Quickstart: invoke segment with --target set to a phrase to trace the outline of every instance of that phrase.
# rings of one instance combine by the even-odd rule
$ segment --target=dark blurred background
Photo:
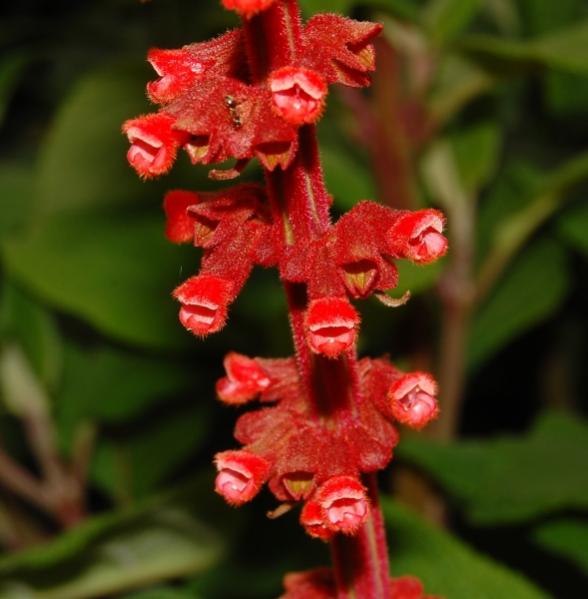
[[[222,372],[222,357],[230,350],[261,356],[285,356],[292,353],[284,300],[275,272],[256,271],[231,311],[228,327],[202,342],[182,331],[170,290],[197,270],[199,257],[195,249],[171,247],[163,237],[162,197],[167,188],[210,189],[218,186],[183,156],[165,179],[141,183],[125,161],[127,142],[119,131],[123,120],[151,110],[143,90],[154,74],[144,59],[149,47],[177,47],[218,34],[238,22],[214,0],[104,0],[97,2],[23,0],[0,7],[0,549],[0,598],[79,599],[94,597],[260,599],[279,595],[284,572],[329,563],[325,546],[304,536],[292,513],[270,522],[264,512],[276,507],[268,493],[236,512],[213,494],[211,455],[234,445],[232,429],[237,413],[216,403],[213,384]],[[382,22],[386,29],[378,43],[378,69],[370,91],[334,90],[319,130],[326,177],[339,214],[366,197],[400,208],[440,207],[447,214],[451,251],[441,264],[425,267],[402,265],[397,297],[410,288],[413,297],[407,306],[393,311],[375,302],[362,302],[361,354],[389,354],[404,368],[432,370],[441,381],[443,414],[435,429],[417,436],[405,434],[391,468],[381,475],[393,573],[420,575],[430,592],[452,599],[578,598],[588,594],[588,372],[588,4],[583,0],[305,0],[305,15],[328,10]],[[262,174],[254,164],[241,177],[252,181]]]

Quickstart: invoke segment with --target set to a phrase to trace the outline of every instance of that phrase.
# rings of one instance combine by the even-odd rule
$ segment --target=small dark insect
[[[237,110],[237,103],[233,96],[227,95],[225,98],[225,103],[229,111],[232,121],[233,125],[236,129],[240,129],[242,127],[242,123],[241,118]]]

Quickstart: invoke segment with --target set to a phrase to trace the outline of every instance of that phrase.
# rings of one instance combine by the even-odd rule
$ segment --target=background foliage
[[[0,8],[0,261],[0,545],[0,598],[71,599],[114,596],[130,599],[260,598],[278,596],[283,572],[328,562],[325,548],[305,537],[291,515],[270,523],[263,514],[274,507],[268,496],[234,513],[212,494],[210,456],[230,445],[234,413],[215,404],[213,386],[227,349],[266,356],[291,352],[281,288],[272,273],[255,272],[222,333],[202,343],[181,332],[170,290],[197,268],[198,255],[164,242],[160,203],[165,188],[211,189],[205,170],[191,168],[184,158],[165,181],[141,183],[125,162],[126,142],[119,133],[122,120],[148,110],[143,87],[152,75],[143,60],[149,46],[175,47],[211,36],[236,22],[215,0],[105,0],[99,3],[23,0]],[[587,375],[588,235],[588,5],[579,0],[303,0],[305,11],[333,10],[382,21],[386,26],[377,79],[369,96],[334,93],[320,131],[327,180],[339,211],[368,196],[404,206],[440,205],[449,215],[452,253],[439,267],[402,267],[399,295],[408,288],[414,293],[410,305],[393,313],[375,303],[361,306],[365,323],[361,352],[390,353],[403,364],[430,368],[456,383],[449,433],[404,439],[395,466],[381,477],[385,493],[395,487],[406,506],[386,498],[393,572],[421,575],[430,591],[454,599],[575,597],[588,587]],[[407,484],[406,473],[433,483],[433,497],[446,505],[445,529],[413,511],[423,504]],[[384,134],[379,146],[364,133],[375,123]],[[390,183],[378,169],[376,153],[395,176]],[[254,167],[245,176],[260,176]]]

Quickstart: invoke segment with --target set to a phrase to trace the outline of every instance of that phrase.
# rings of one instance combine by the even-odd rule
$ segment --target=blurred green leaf
[[[394,297],[401,297],[406,291],[410,291],[413,296],[428,290],[436,284],[445,268],[446,262],[445,258],[428,265],[418,265],[408,261],[403,260],[396,263],[399,273],[399,285],[389,294]]]
[[[166,243],[162,231],[163,225],[159,219],[132,215],[112,217],[88,214],[83,217],[73,215],[54,217],[31,231],[29,235],[6,241],[2,247],[5,265],[15,278],[50,303],[87,321],[101,331],[128,342],[151,347],[177,347],[187,343],[189,338],[178,327],[176,307],[170,295],[174,287],[192,271],[194,259],[185,260],[181,249]],[[184,276],[182,272],[184,263],[189,265]]]
[[[560,556],[568,559],[574,562],[588,574],[588,523],[583,520],[566,519],[546,523],[538,527],[533,534],[534,540],[543,548]]]
[[[60,436],[65,439],[70,438],[75,426],[85,420],[98,423],[122,423],[138,417],[158,403],[193,386],[195,373],[182,366],[166,362],[161,359],[143,357],[105,347],[94,350],[83,350],[73,345],[66,346],[63,381],[57,400],[58,420],[60,424]]]
[[[450,41],[460,34],[468,25],[475,16],[481,4],[481,0],[430,0],[423,14],[423,18],[425,26],[433,43],[443,45]]]
[[[130,594],[120,598],[121,599],[198,599],[198,596],[191,592],[175,588],[170,588],[158,587],[153,589]]]
[[[374,187],[372,173],[356,159],[347,153],[340,147],[334,147],[330,145],[321,145],[321,154],[327,187],[329,191],[335,198],[335,205],[342,210],[348,210],[361,200],[376,197],[377,193]]]
[[[4,599],[81,599],[100,598],[202,571],[210,567],[220,558],[224,548],[219,535],[199,519],[198,512],[202,507],[200,485],[182,494],[119,514],[95,517],[50,543],[0,560],[0,596]]]
[[[488,558],[477,553],[452,536],[426,522],[406,508],[386,498],[383,498],[383,510],[390,538],[394,540],[391,546],[391,565],[394,576],[411,575],[419,577],[423,582],[427,593],[446,597],[450,599],[495,599],[499,598],[520,599],[547,599],[547,595],[521,576]]]
[[[558,223],[558,227],[565,240],[581,252],[588,258],[588,202],[584,202],[561,215]]]
[[[479,34],[463,36],[459,42],[459,48],[470,55],[486,61],[490,61],[497,66],[503,69],[512,66],[529,66],[550,67],[582,74],[588,74],[588,20],[572,24],[566,28],[532,40],[515,40]]]
[[[129,167],[125,158],[128,143],[121,133],[122,122],[147,110],[147,105],[143,91],[145,80],[140,70],[110,68],[104,71],[91,73],[77,83],[70,95],[62,105],[47,139],[42,148],[36,182],[36,195],[34,203],[34,214],[38,217],[61,213],[67,210],[93,207],[120,206],[145,197],[146,187]]]
[[[470,367],[476,367],[486,360],[515,337],[548,317],[559,307],[565,298],[570,286],[569,270],[565,251],[553,241],[537,241],[525,250],[515,261],[497,283],[493,291],[486,301],[481,305],[474,318],[470,333],[468,349],[468,362]]]
[[[164,415],[159,415],[150,421],[142,422],[136,430],[124,429],[121,434],[107,437],[103,432],[92,465],[91,479],[101,488],[119,501],[124,502],[132,498],[140,498],[152,491],[190,457],[201,446],[208,432],[207,404],[195,401],[192,406],[177,408],[168,408]]]
[[[54,389],[61,375],[62,359],[62,341],[54,317],[41,305],[26,294],[9,280],[5,280],[0,299],[0,331],[3,337],[17,341],[24,351],[36,374],[40,380],[50,391]]]
[[[459,500],[471,522],[481,525],[490,525],[520,522],[560,510],[588,508],[588,469],[584,468],[588,458],[588,424],[567,414],[554,412],[543,415],[528,434],[522,437],[501,437],[490,440],[476,440],[456,442],[446,445],[419,437],[406,438],[398,449],[398,455],[422,468],[452,496]]]
[[[301,5],[306,14],[312,15],[318,12],[347,13],[349,12],[350,8],[355,2],[355,0],[300,0]]]
[[[2,218],[0,218],[0,238],[13,233],[23,227],[27,220],[30,210],[31,197],[33,193],[33,175],[30,168],[14,163],[0,163],[0,198],[2,198]]]
[[[0,59],[0,126],[4,119],[9,103],[17,85],[20,77],[24,69],[29,63],[29,57],[20,51],[15,53],[6,53]]]

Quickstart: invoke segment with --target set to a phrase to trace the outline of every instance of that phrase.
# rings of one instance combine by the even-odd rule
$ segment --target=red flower
[[[259,491],[266,480],[271,466],[268,461],[258,455],[242,450],[237,451],[226,451],[215,455],[215,462],[218,472],[215,483],[215,491],[223,496],[228,503],[238,506],[250,501]]]
[[[345,298],[329,297],[317,299],[311,302],[306,315],[305,323],[307,340],[312,351],[322,354],[332,358],[336,357],[349,348],[355,343],[357,329],[360,320],[359,316],[353,307]]]
[[[398,219],[388,232],[388,241],[390,250],[394,257],[407,258],[419,264],[426,264],[434,261],[446,254],[448,247],[448,241],[442,234],[446,217],[439,211],[434,209],[425,209],[414,212],[407,212]]]
[[[175,118],[168,114],[160,112],[140,117],[126,121],[123,126],[123,131],[127,136],[131,145],[127,155],[128,161],[138,174],[144,178],[151,178],[166,173],[171,167],[176,157],[178,149],[188,140],[188,135],[184,132],[174,129]]]
[[[437,384],[430,374],[422,372],[415,372],[404,375],[392,384],[388,392],[392,414],[397,421],[415,429],[421,429],[439,415],[439,409],[437,399]]]
[[[314,123],[319,119],[324,108],[326,96],[328,91],[326,83],[322,76],[311,70],[300,67],[288,66],[273,72],[269,78],[269,86],[272,93],[273,107],[276,113],[287,121],[295,125],[300,125]]]
[[[250,17],[257,13],[270,7],[276,0],[222,0],[223,5],[230,10],[234,10],[244,17]]]
[[[354,534],[369,516],[369,501],[366,495],[366,490],[356,478],[349,476],[337,476],[326,481],[316,492],[314,500],[320,506],[324,524],[330,531],[348,534]]]
[[[300,515],[300,522],[308,534],[314,538],[318,538],[324,541],[328,541],[334,536],[335,532],[329,528],[326,524],[323,511],[321,505],[317,502],[312,500],[305,503]]]
[[[231,352],[225,357],[224,366],[228,376],[221,378],[216,385],[216,391],[219,398],[224,402],[230,404],[242,404],[252,399],[261,392],[267,389],[271,385],[271,380],[266,372],[256,360],[235,352]]]
[[[391,580],[391,593],[392,599],[436,599],[435,597],[424,594],[424,588],[422,583],[418,579],[411,576],[404,576],[402,577]]]
[[[173,243],[186,243],[194,240],[195,227],[193,219],[189,216],[187,211],[188,207],[197,204],[200,200],[199,195],[192,192],[179,190],[175,190],[167,193],[164,199],[164,210],[166,217],[166,227],[165,232],[167,239]]]
[[[284,588],[286,592],[280,599],[334,599],[336,595],[335,583],[332,570],[328,568],[320,568],[304,572],[298,572],[287,574],[284,579]]]
[[[232,286],[231,282],[221,277],[210,275],[201,275],[192,277],[174,290],[173,295],[182,305],[179,315],[180,321],[185,328],[196,335],[204,336],[219,330],[224,326],[226,320],[228,304],[232,301]]]

